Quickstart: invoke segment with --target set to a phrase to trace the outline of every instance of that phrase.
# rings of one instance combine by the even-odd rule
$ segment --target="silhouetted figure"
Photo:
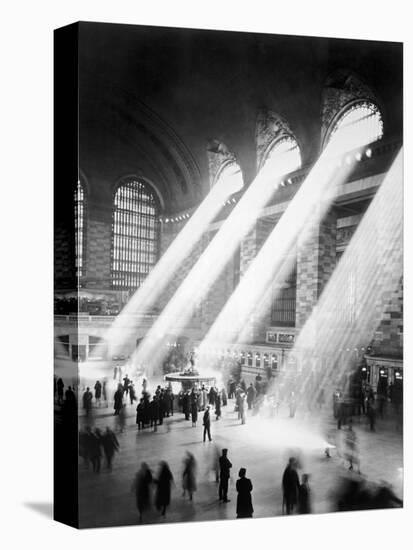
[[[63,400],[64,390],[64,383],[62,379],[63,378],[59,378],[56,383],[57,389],[58,404],[62,404]]]
[[[158,400],[156,396],[155,395],[150,403],[150,426],[153,427],[154,432],[158,431],[157,430],[157,426],[159,419],[159,405]]]
[[[112,468],[112,463],[115,452],[119,450],[119,444],[115,434],[109,427],[106,427],[106,430],[102,436],[101,441],[105,456],[106,460],[106,465],[111,472]]]
[[[160,511],[162,516],[166,516],[166,508],[170,505],[171,490],[171,486],[173,482],[173,477],[168,465],[164,460],[160,464],[160,468],[156,482],[157,484],[156,492],[155,501],[156,508]]]
[[[193,494],[197,490],[196,477],[196,462],[195,458],[193,454],[187,451],[187,455],[184,460],[183,479],[182,477],[183,487],[183,496],[185,496],[188,491],[189,498],[192,502]]]
[[[103,400],[106,404],[106,407],[108,407],[107,393],[106,384],[107,384],[106,380],[104,380],[102,386],[102,396]]]
[[[219,393],[217,392],[215,399],[215,410],[216,420],[219,420],[221,416],[221,397]]]
[[[190,397],[187,391],[182,396],[182,409],[186,420],[189,420],[190,414]]]
[[[100,381],[96,381],[94,388],[95,392],[95,397],[96,403],[100,408],[101,403],[102,385]]]
[[[133,404],[136,399],[136,393],[135,388],[133,383],[131,383],[129,387],[129,392],[130,404],[133,405]]]
[[[206,437],[207,434],[208,436],[209,441],[213,441],[212,440],[210,432],[210,410],[209,412],[210,407],[208,405],[203,416],[203,424],[204,428],[203,433],[203,440],[205,443]]]
[[[76,399],[75,394],[72,389],[69,385],[68,388],[65,393],[65,407],[68,409],[75,409],[76,407]]]
[[[195,394],[194,393],[191,397],[191,414],[192,426],[195,427],[197,422],[198,416],[198,408],[197,399]]]
[[[101,461],[101,433],[99,429],[96,429],[94,434],[89,428],[87,428],[88,442],[88,452],[90,459],[92,463],[93,471],[96,473],[100,473]]]
[[[85,411],[86,416],[89,416],[92,406],[92,402],[93,396],[91,392],[90,391],[89,387],[87,387],[86,390],[83,395],[83,407]]]
[[[136,423],[138,426],[138,430],[140,430],[144,428],[144,400],[145,399],[141,398],[139,404],[137,405],[136,412]]]
[[[222,449],[222,455],[219,459],[219,467],[220,471],[219,476],[219,489],[218,487],[219,495],[219,500],[225,502],[229,502],[228,497],[228,484],[230,476],[230,469],[232,468],[232,464],[227,457],[228,449]]]
[[[114,415],[119,415],[121,408],[122,410],[123,404],[123,389],[121,385],[119,384],[117,389],[114,395]]]
[[[228,406],[227,405],[228,397],[227,398],[227,393],[224,387],[221,391],[222,405],[224,407]]]
[[[290,515],[293,511],[297,503],[298,497],[299,485],[299,478],[296,469],[296,458],[291,457],[287,466],[284,471],[282,480],[283,494],[283,503],[285,507],[285,511],[287,515]]]
[[[127,373],[123,379],[123,392],[127,395],[128,395],[130,383],[131,383],[130,378],[129,380]]]
[[[132,488],[135,493],[136,499],[136,504],[139,514],[139,520],[142,521],[143,513],[149,509],[151,505],[151,486],[153,481],[153,477],[151,471],[146,463],[142,462],[140,470],[136,473]]]
[[[247,390],[247,403],[249,411],[252,407],[255,399],[256,393],[256,391],[252,383],[251,382]]]
[[[253,510],[251,494],[253,487],[250,479],[246,478],[246,469],[242,467],[239,471],[239,478],[236,483],[236,489],[238,494],[237,499],[237,506],[236,508],[237,518],[252,518],[253,514]]]
[[[123,433],[125,429],[126,423],[126,406],[127,405],[123,404],[119,412],[118,417],[118,426],[120,433]]]
[[[311,514],[311,493],[309,485],[309,474],[303,474],[302,478],[302,482],[299,487],[298,496],[298,514]]]

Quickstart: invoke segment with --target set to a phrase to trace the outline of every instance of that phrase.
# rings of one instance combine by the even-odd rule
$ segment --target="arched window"
[[[84,187],[81,181],[78,180],[74,198],[75,216],[75,260],[76,274],[77,278],[83,277],[84,272],[83,268],[84,266],[84,225],[85,203],[85,194]]]
[[[115,193],[112,234],[112,287],[119,289],[131,289],[138,288],[144,280],[157,260],[158,248],[158,204],[154,193],[148,184],[137,179],[132,179],[120,185]]]
[[[329,135],[329,142],[333,138],[338,140],[342,149],[347,151],[361,145],[366,145],[382,138],[383,134],[383,125],[382,116],[378,108],[374,103],[367,101],[363,101],[354,103],[343,112],[335,122]]]
[[[235,193],[243,188],[243,178],[241,170],[239,166],[236,162],[228,162],[222,166],[217,175],[215,181],[214,185],[218,185],[223,187],[223,191],[227,196],[231,195]]]
[[[296,140],[291,136],[286,136],[274,141],[270,146],[266,152],[263,160],[262,167],[273,169],[281,176],[301,168],[301,154]]]

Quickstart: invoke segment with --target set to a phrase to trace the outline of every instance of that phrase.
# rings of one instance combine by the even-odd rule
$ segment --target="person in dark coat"
[[[185,497],[187,491],[189,496],[189,500],[193,501],[193,493],[197,490],[196,477],[196,462],[195,458],[193,454],[187,451],[186,457],[184,460],[184,465],[182,481],[183,483],[183,496]]]
[[[101,463],[101,432],[97,427],[94,434],[90,429],[87,429],[88,439],[89,454],[93,469],[94,473],[100,473]]]
[[[136,399],[136,393],[135,388],[133,383],[131,383],[129,387],[129,391],[130,403],[132,406],[133,404]]]
[[[106,460],[106,465],[109,471],[113,470],[112,469],[112,463],[115,452],[119,450],[119,444],[115,434],[109,427],[106,427],[106,431],[104,433],[101,437],[101,442],[105,456]]]
[[[102,386],[102,396],[103,400],[106,404],[106,407],[108,407],[107,393],[106,384],[107,384],[106,380],[104,380]]]
[[[203,433],[203,440],[205,443],[206,437],[207,433],[209,441],[213,441],[212,440],[210,432],[210,410],[209,412],[210,407],[208,405],[203,416],[203,424],[204,428]]]
[[[247,390],[247,402],[248,408],[250,411],[252,407],[255,399],[256,393],[256,391],[252,383],[251,382]]]
[[[188,393],[189,392],[185,392],[182,397],[182,407],[184,415],[186,420],[189,420],[190,414],[190,397]]]
[[[136,473],[134,481],[132,487],[132,489],[136,496],[136,504],[139,514],[139,520],[142,521],[142,517],[144,512],[150,509],[151,503],[151,486],[153,481],[153,477],[151,471],[146,463],[142,462],[140,470]]]
[[[228,399],[227,394],[225,389],[224,387],[221,391],[222,406],[225,407],[227,406],[227,403]]]
[[[171,491],[171,486],[173,482],[173,476],[169,468],[168,464],[164,461],[160,462],[160,467],[157,480],[156,479],[157,486],[156,491],[155,502],[156,508],[160,511],[162,516],[166,516],[166,508],[170,505]]]
[[[157,424],[159,420],[159,404],[158,399],[155,395],[150,403],[150,426],[154,428],[154,432],[158,431],[157,430]]]
[[[89,416],[92,406],[92,402],[93,396],[91,392],[90,391],[89,387],[87,387],[86,390],[83,395],[83,408],[85,409],[86,415],[87,416]]]
[[[239,471],[239,478],[236,483],[236,489],[238,494],[237,499],[237,506],[236,508],[237,518],[252,518],[253,514],[253,510],[251,494],[253,487],[250,479],[246,478],[246,469],[242,467]]]
[[[195,393],[193,393],[191,400],[191,411],[192,427],[196,427],[196,423],[198,418],[198,407],[197,398]]]
[[[216,420],[219,420],[221,416],[221,397],[219,393],[219,392],[216,393],[215,402],[215,410]]]
[[[115,409],[114,415],[119,415],[121,408],[122,410],[123,404],[123,389],[121,385],[119,384],[117,390],[114,395],[114,411]]]
[[[64,383],[62,379],[63,378],[59,378],[56,384],[57,388],[58,404],[60,404],[63,402],[64,388]]]
[[[232,464],[227,457],[228,449],[222,449],[222,455],[219,459],[219,486],[218,490],[219,494],[219,500],[225,502],[229,502],[228,495],[227,497],[228,489],[228,484],[230,476],[230,469],[232,468]]]
[[[216,392],[214,388],[214,387],[211,386],[210,390],[208,394],[208,397],[209,403],[212,406],[216,405],[215,404]]]
[[[138,426],[138,430],[140,430],[144,428],[144,400],[145,399],[141,398],[139,404],[137,405],[136,412],[136,423]]]
[[[101,382],[99,380],[97,381],[96,382],[94,387],[95,393],[95,397],[96,403],[99,407],[101,403],[102,386]]]
[[[311,514],[311,492],[308,481],[309,481],[309,474],[303,474],[302,478],[302,482],[299,488],[298,495],[298,514]]]
[[[283,501],[285,508],[286,514],[289,515],[292,513],[297,503],[298,497],[298,493],[300,485],[299,482],[299,478],[296,469],[296,465],[297,463],[295,458],[291,457],[287,466],[283,474],[282,482],[283,492]]]

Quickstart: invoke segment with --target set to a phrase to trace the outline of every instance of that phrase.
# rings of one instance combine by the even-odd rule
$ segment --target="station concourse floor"
[[[334,510],[333,492],[342,476],[348,476],[348,464],[341,456],[339,438],[336,449],[331,450],[332,458],[326,458],[324,453],[326,432],[344,434],[344,430],[336,432],[332,414],[321,430],[319,421],[315,416],[303,418],[297,410],[296,418],[289,418],[288,409],[281,409],[276,417],[270,419],[254,416],[248,411],[246,424],[242,425],[234,409],[234,402],[229,399],[228,406],[222,408],[222,417],[217,422],[212,414],[211,433],[213,441],[203,443],[202,413],[199,414],[196,428],[178,412],[166,419],[156,432],[149,428],[139,431],[135,422],[135,406],[127,405],[126,429],[123,433],[116,432],[121,450],[115,454],[111,473],[106,469],[103,457],[101,473],[94,473],[90,465],[87,469],[79,457],[79,510],[80,526],[86,528],[140,524],[132,484],[141,462],[146,461],[156,477],[160,460],[167,460],[174,477],[171,502],[164,519],[154,507],[143,517],[143,524],[230,519],[236,519],[236,498],[235,483],[240,468],[245,467],[253,485],[252,498],[255,518],[282,515],[281,477],[290,455],[299,456],[300,464],[299,475],[309,472],[313,513],[325,513]],[[395,429],[394,420],[377,420],[377,432],[371,432],[364,418],[359,423],[356,419],[354,426],[359,442],[361,472],[368,482],[379,482],[383,480],[391,484],[395,493],[402,499],[402,433]],[[233,464],[228,495],[229,503],[219,503],[218,488],[212,468],[215,453],[228,447],[228,457]],[[197,489],[192,502],[182,496],[182,466],[186,451],[192,452],[197,462]],[[93,408],[91,418],[84,417],[84,411],[80,411],[79,425],[84,428],[87,424],[104,429],[107,425],[117,431],[117,418],[110,403],[108,407]]]

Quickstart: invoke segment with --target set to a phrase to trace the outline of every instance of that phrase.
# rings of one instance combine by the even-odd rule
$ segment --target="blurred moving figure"
[[[187,491],[189,496],[189,500],[193,501],[193,493],[197,490],[196,477],[196,470],[197,466],[195,458],[193,454],[187,451],[186,456],[184,460],[184,467],[182,479],[183,487],[183,497],[185,497]]]
[[[148,466],[146,462],[142,462],[141,465],[140,470],[136,473],[134,481],[132,485],[132,490],[135,494],[136,500],[136,504],[139,514],[139,520],[142,521],[143,513],[150,509],[151,505],[151,486],[153,482],[153,478],[152,473]]]
[[[164,461],[160,462],[160,467],[156,481],[157,486],[156,491],[155,502],[156,508],[160,511],[162,516],[166,516],[166,510],[170,503],[171,495],[171,486],[173,482],[173,476],[169,468],[168,464]]]
[[[298,494],[300,485],[299,482],[299,478],[296,470],[297,464],[297,460],[293,457],[291,457],[287,466],[284,471],[282,479],[283,495],[283,509],[285,509],[285,513],[288,515],[292,514],[297,504],[298,498]]]
[[[102,436],[101,440],[106,460],[106,465],[109,471],[113,470],[112,469],[112,463],[115,452],[119,450],[119,444],[115,434],[109,427],[106,427],[106,430]]]

